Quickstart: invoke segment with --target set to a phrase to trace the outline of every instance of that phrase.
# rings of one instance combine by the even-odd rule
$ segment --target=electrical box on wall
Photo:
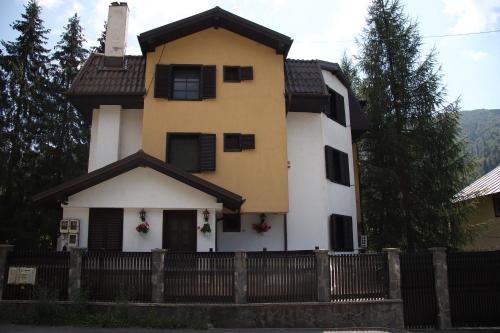
[[[79,233],[79,222],[81,222],[77,219],[70,219],[69,222],[69,233],[75,234],[73,233]]]
[[[67,219],[69,218],[60,220],[60,235],[58,238],[57,247],[58,251],[66,251],[70,248],[77,247],[79,246],[79,234],[80,220],[71,218]]]
[[[60,222],[60,233],[63,234],[68,233],[69,231],[69,220],[67,219],[62,219]]]

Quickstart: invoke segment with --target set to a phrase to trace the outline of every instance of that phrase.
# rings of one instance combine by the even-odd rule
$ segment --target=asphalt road
[[[158,329],[136,328],[95,328],[91,327],[41,326],[7,325],[0,325],[0,333],[89,333],[164,333],[198,333],[202,332],[211,333],[280,333],[288,332],[297,333],[326,333],[330,332],[341,333],[395,333],[401,331],[396,331],[380,329],[291,329],[215,329],[201,330],[179,329]],[[427,333],[471,333],[475,332],[484,333],[500,333],[500,328],[496,329],[460,329],[450,330],[428,331],[416,331]]]

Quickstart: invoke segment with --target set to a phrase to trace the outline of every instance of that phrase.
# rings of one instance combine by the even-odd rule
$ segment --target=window
[[[255,149],[255,134],[227,133],[224,133],[224,152],[240,152],[244,149]]]
[[[329,108],[325,114],[331,119],[344,126],[346,126],[346,119],[345,112],[344,97],[328,87],[328,91],[330,94],[330,103]]]
[[[200,99],[200,68],[194,67],[174,67],[173,72],[173,99],[190,100],[195,100]]]
[[[169,133],[167,136],[167,162],[188,172],[215,171],[215,134],[181,133]]]
[[[331,181],[337,183],[347,186],[350,186],[349,167],[348,158],[348,154],[335,149],[329,146],[325,146],[326,177]]]
[[[223,217],[223,232],[240,232],[241,230],[241,215],[239,214],[224,214]]]
[[[253,80],[253,67],[251,66],[242,67],[240,66],[224,66],[223,69],[224,70],[223,74],[224,82],[240,82],[246,80]]]
[[[353,236],[352,219],[350,216],[346,216],[334,214],[330,215],[330,241],[331,249],[335,251],[353,251]]]
[[[500,195],[498,195],[493,197],[494,205],[495,215],[496,217],[500,217]]]
[[[155,85],[154,98],[163,98],[179,100],[199,100],[212,98],[216,97],[216,65],[171,65],[157,64],[155,74]]]

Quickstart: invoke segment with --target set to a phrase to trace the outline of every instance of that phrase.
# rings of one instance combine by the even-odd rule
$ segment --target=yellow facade
[[[284,58],[273,49],[224,29],[210,28],[159,46],[154,51],[147,54],[145,83],[147,91],[144,101],[143,136],[143,151],[165,161],[166,149],[166,134],[170,132],[189,132],[212,133],[216,134],[216,172],[201,172],[196,175],[242,196],[246,201],[241,208],[241,213],[266,212],[285,213],[288,209],[287,163],[284,62]],[[154,74],[156,64],[189,64],[216,65],[217,75],[216,84],[217,88],[216,98],[197,101],[180,101],[154,98]],[[244,150],[240,152],[223,152],[223,133],[255,134],[255,150]],[[255,79],[238,83],[223,83],[223,65],[244,66],[253,66]]]
[[[477,199],[477,210],[468,218],[469,222],[477,228],[478,236],[472,243],[466,246],[465,250],[500,250],[500,217],[496,217],[495,214],[493,200],[492,196],[485,196]]]

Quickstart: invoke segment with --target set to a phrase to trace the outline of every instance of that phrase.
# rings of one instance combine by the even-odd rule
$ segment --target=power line
[[[421,39],[436,38],[456,37],[461,36],[465,36],[476,35],[485,34],[496,33],[500,32],[500,28],[496,30],[483,31],[475,32],[459,33],[455,34],[451,34],[431,35],[421,36]],[[311,41],[312,42],[296,41],[299,43],[345,43],[354,42],[357,40],[353,39],[349,39],[351,40],[336,40],[338,41],[333,40]],[[394,37],[390,38],[388,39],[394,39]]]

